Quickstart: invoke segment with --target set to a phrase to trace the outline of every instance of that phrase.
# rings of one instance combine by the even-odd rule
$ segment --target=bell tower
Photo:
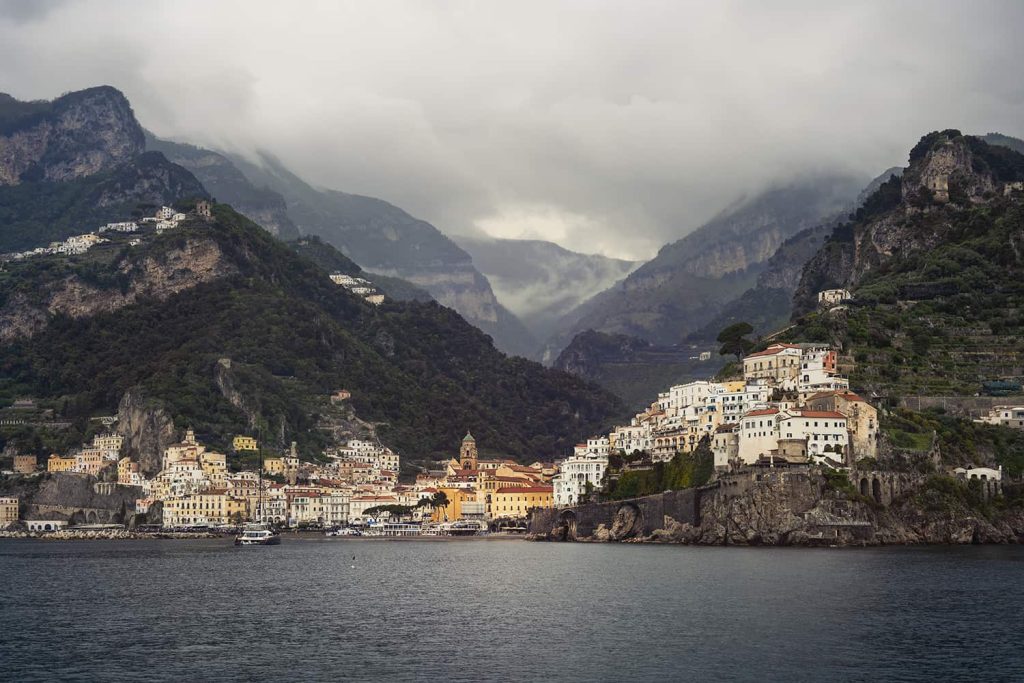
[[[476,470],[478,467],[478,454],[475,439],[468,431],[466,435],[463,439],[460,450],[460,466],[464,469]]]

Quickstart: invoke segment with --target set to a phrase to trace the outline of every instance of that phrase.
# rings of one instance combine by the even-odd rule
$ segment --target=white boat
[[[420,524],[406,523],[376,522],[368,525],[366,531],[362,534],[366,536],[387,537],[395,537],[418,536],[421,534],[422,528]]]
[[[325,532],[325,535],[329,537],[356,537],[364,535],[360,530],[349,527],[343,527]]]
[[[281,543],[281,535],[271,530],[266,524],[247,524],[243,531],[243,533],[235,538],[235,546],[261,545],[276,545]]]

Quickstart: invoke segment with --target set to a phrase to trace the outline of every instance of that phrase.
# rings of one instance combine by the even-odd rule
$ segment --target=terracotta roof
[[[746,358],[762,357],[765,356],[775,355],[787,349],[799,349],[798,346],[790,344],[773,344],[764,350],[750,354]]]
[[[497,489],[496,493],[512,494],[515,493],[553,493],[553,487],[549,486],[530,486],[528,487],[514,487]]]
[[[778,409],[774,408],[770,408],[766,409],[755,410],[747,413],[742,417],[747,417],[764,416],[778,414]]]
[[[845,415],[835,411],[798,410],[793,412],[793,417],[814,418],[839,419],[847,419]]]

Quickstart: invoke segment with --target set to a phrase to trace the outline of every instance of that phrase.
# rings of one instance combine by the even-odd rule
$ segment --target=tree
[[[720,355],[735,355],[738,361],[753,348],[753,342],[744,338],[749,334],[753,332],[753,328],[748,322],[737,322],[723,329],[718,335],[717,340],[722,345],[719,351]]]
[[[449,499],[444,491],[437,491],[432,496],[430,500],[431,507],[435,510],[448,507]]]

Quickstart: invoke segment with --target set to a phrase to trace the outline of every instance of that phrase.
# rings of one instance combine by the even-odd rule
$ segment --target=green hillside
[[[316,427],[327,394],[342,387],[352,392],[351,404],[360,418],[376,423],[382,439],[412,460],[451,451],[468,428],[484,446],[524,459],[556,456],[621,412],[619,401],[606,392],[569,375],[498,353],[488,338],[450,310],[435,303],[387,303],[375,308],[332,284],[323,268],[298,254],[225,205],[217,205],[215,224],[192,223],[147,242],[143,251],[109,250],[104,258],[92,252],[81,257],[12,265],[0,283],[0,298],[16,289],[42,291],[74,270],[91,269],[95,286],[125,290],[144,259],[158,263],[171,251],[198,241],[211,242],[236,271],[162,300],[143,300],[116,311],[83,318],[54,317],[41,333],[0,346],[0,396],[34,395],[54,406],[62,418],[112,413],[126,390],[137,385],[168,408],[179,426],[193,425],[203,440],[223,449],[229,436],[259,425],[277,446],[297,439],[308,457],[325,441]],[[230,379],[242,408],[225,397],[221,359],[230,359]]]

